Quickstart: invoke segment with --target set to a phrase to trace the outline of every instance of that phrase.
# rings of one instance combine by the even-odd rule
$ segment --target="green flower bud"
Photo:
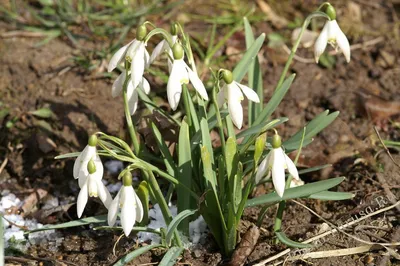
[[[88,145],[93,147],[97,146],[97,140],[98,142],[97,137],[94,133],[93,135],[90,136],[88,141]]]
[[[184,55],[184,51],[182,45],[177,42],[176,42],[173,47],[172,49],[173,53],[173,56],[175,60],[177,60],[182,59]]]
[[[281,147],[282,143],[281,137],[277,134],[275,134],[272,138],[272,143],[271,143],[273,148],[275,149]]]
[[[143,25],[138,26],[136,33],[136,39],[140,41],[141,41],[145,38],[147,34],[147,30],[146,26],[142,24]]]
[[[255,146],[254,159],[255,163],[259,163],[258,162],[261,157],[264,150],[266,139],[268,134],[264,133],[257,138],[255,142]]]
[[[224,80],[226,84],[231,84],[233,81],[233,75],[231,71],[227,70],[226,71],[225,69],[221,71],[222,75],[222,79]]]
[[[171,35],[175,36],[176,35],[178,34],[178,24],[174,22],[174,23],[171,24],[170,31]]]
[[[124,175],[122,179],[122,182],[124,186],[132,186],[132,175],[130,171],[127,171]]]
[[[96,172],[96,166],[93,160],[91,159],[90,159],[87,166],[87,171],[88,169],[89,174],[92,174]]]
[[[328,5],[327,6],[325,13],[329,16],[331,20],[335,20],[336,18],[336,11],[334,7],[330,4]]]

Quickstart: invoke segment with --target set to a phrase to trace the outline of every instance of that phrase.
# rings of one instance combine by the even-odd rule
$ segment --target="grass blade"
[[[156,139],[157,143],[157,145],[162,155],[164,163],[167,169],[167,170],[170,175],[175,176],[176,168],[176,166],[172,156],[168,148],[165,143],[159,130],[156,125],[152,122],[151,123],[151,128]]]
[[[113,265],[116,266],[121,266],[125,265],[138,256],[139,256],[142,254],[155,248],[162,247],[162,245],[160,244],[151,244],[153,245],[144,246],[129,253],[125,255]]]
[[[346,192],[341,192],[327,191],[323,191],[311,195],[307,198],[315,199],[326,200],[345,200],[354,198],[355,194]]]
[[[169,246],[170,245],[175,229],[189,216],[193,215],[198,211],[196,210],[189,210],[187,209],[180,212],[179,213],[171,222],[168,226],[166,236],[166,242]]]
[[[275,232],[275,233],[278,239],[284,244],[290,247],[299,248],[311,248],[312,246],[311,244],[307,244],[294,241],[290,239],[281,231],[280,231]]]
[[[165,255],[159,264],[159,266],[174,266],[178,257],[179,257],[184,250],[184,248],[182,247],[171,247]]]
[[[246,207],[251,207],[263,204],[277,202],[290,199],[297,198],[307,197],[311,195],[319,192],[324,191],[336,186],[346,179],[343,177],[339,177],[307,184],[298,187],[286,189],[282,198],[280,197],[274,192],[254,198],[247,201]]]
[[[101,216],[97,216],[89,217],[77,220],[55,225],[46,225],[40,228],[32,230],[27,232],[27,234],[35,232],[48,230],[57,229],[61,229],[86,225],[90,224],[105,223],[107,222],[107,215],[99,215]]]

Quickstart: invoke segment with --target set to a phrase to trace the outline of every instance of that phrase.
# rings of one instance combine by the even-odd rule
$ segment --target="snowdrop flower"
[[[138,88],[143,90],[146,94],[149,94],[150,90],[150,86],[147,80],[143,77],[142,78],[142,79],[140,83],[139,83],[137,87],[134,87],[132,81],[131,83],[131,78],[128,82],[127,89],[127,96],[129,111],[132,116],[135,112],[137,108],[138,104]],[[112,97],[114,98],[121,94],[126,77],[126,73],[124,70],[118,77],[114,82],[112,86]]]
[[[314,56],[317,63],[318,63],[320,57],[324,51],[328,43],[336,49],[336,51],[341,50],[345,57],[347,62],[350,62],[350,53],[351,55],[350,46],[348,40],[345,35],[341,30],[336,20],[336,13],[334,8],[330,4],[326,11],[327,15],[332,19],[327,21],[323,29],[320,34],[315,43],[314,52]]]
[[[259,166],[257,172],[255,179],[255,183],[259,183],[264,175],[268,172],[267,179],[272,175],[272,180],[277,194],[281,197],[283,196],[285,188],[285,169],[287,169],[291,176],[297,181],[302,181],[299,177],[297,169],[295,165],[291,159],[287,156],[281,147],[281,137],[275,133],[272,140],[272,146],[273,148]]]
[[[137,30],[137,38],[132,41],[118,50],[113,56],[110,61],[108,67],[108,72],[113,71],[118,65],[126,60],[130,62],[131,82],[134,89],[142,82],[144,71],[149,65],[149,55],[145,48],[146,44],[145,45],[144,39],[147,33],[145,25],[140,25]]]
[[[113,226],[115,224],[117,217],[118,209],[121,208],[121,214],[120,218],[122,227],[125,235],[128,236],[130,233],[135,223],[135,221],[138,222],[142,221],[143,217],[143,207],[141,202],[139,198],[135,192],[132,186],[132,176],[129,171],[123,177],[123,185],[118,193],[110,205],[108,216],[108,222],[109,226]]]
[[[187,84],[191,82],[193,86],[203,99],[208,100],[208,96],[205,88],[202,82],[196,73],[190,69],[188,65],[183,61],[184,54],[182,46],[177,42],[173,47],[173,55],[174,59],[169,79],[167,85],[167,91],[168,101],[171,107],[171,109],[175,111],[177,108],[181,97],[182,89],[182,84]]]
[[[259,103],[260,101],[258,96],[256,92],[250,88],[237,82],[233,80],[232,72],[226,70],[222,70],[222,77],[226,84],[222,88],[218,95],[218,102],[221,108],[226,99],[228,104],[228,108],[232,121],[237,128],[240,129],[242,128],[243,120],[243,110],[241,102],[244,99],[243,94],[250,100],[254,102]]]
[[[173,58],[173,55],[171,47],[165,39],[164,39],[159,43],[157,44],[152,53],[150,57],[149,64],[153,63],[158,56],[165,52],[169,54],[170,58]],[[173,46],[176,42],[178,38],[177,34],[178,30],[178,25],[175,23],[171,25],[171,34],[172,44]],[[170,59],[168,57],[168,67],[170,73],[172,68],[172,63]]]
[[[94,164],[95,164],[96,170],[100,176],[103,176],[104,168],[100,158],[97,153],[97,149],[96,147],[97,143],[97,139],[96,135],[92,135],[89,139],[88,144],[75,160],[73,168],[73,175],[75,179],[79,178],[79,183],[82,184],[82,180],[81,177],[85,177],[89,175],[87,167],[89,160],[93,160]]]
[[[94,160],[90,159],[87,165],[87,169],[88,173],[87,175],[81,172],[79,178],[79,185],[81,189],[78,196],[77,203],[77,212],[78,218],[80,218],[87,203],[89,197],[99,197],[107,209],[111,203],[112,198],[109,192],[101,180],[103,171],[96,171],[96,166]]]

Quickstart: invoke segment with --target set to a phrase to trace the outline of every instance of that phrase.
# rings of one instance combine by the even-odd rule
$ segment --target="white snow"
[[[200,243],[203,243],[206,238],[208,230],[205,222],[202,216],[199,216],[197,219],[189,223],[189,240],[192,242],[187,243],[187,246],[196,245]],[[161,210],[157,203],[153,208],[149,210],[150,224],[146,227],[159,230],[162,228],[167,229]],[[145,232],[139,232],[138,235],[139,242],[150,242],[151,244],[160,243],[161,240],[159,235],[153,233]],[[175,217],[177,214],[177,207],[173,205],[169,204],[169,207],[172,217]]]
[[[25,237],[22,227],[24,227],[31,230],[43,227],[43,225],[39,223],[34,219],[24,219],[20,214],[8,214],[8,209],[12,207],[20,208],[24,203],[14,195],[8,191],[3,191],[1,195],[0,204],[0,212],[4,217],[4,234],[5,248],[11,245],[15,248],[17,248],[23,251],[27,249],[31,245],[48,243],[52,242],[52,245],[48,245],[55,251],[59,245],[60,246],[63,239],[60,234],[54,230],[50,230],[32,233]],[[53,198],[50,202],[46,202],[44,206],[54,207],[56,202]],[[58,207],[58,199],[57,201],[57,205]]]

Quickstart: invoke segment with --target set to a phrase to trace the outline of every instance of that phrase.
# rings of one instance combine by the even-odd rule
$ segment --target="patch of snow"
[[[21,215],[15,214],[7,214],[7,210],[12,207],[22,207],[23,202],[19,199],[12,193],[6,193],[5,194],[3,190],[2,196],[0,200],[0,211],[4,217],[4,236],[5,248],[6,248],[12,245],[13,247],[24,251],[31,245],[41,244],[48,243],[51,248],[55,250],[60,246],[62,241],[63,241],[62,234],[54,230],[50,230],[32,233],[28,235],[29,242],[26,241],[26,237],[23,230],[21,229],[22,227],[26,228],[30,230],[37,229],[43,227],[43,225],[39,223],[34,219],[24,219]],[[52,205],[54,205],[56,201],[52,201]]]
[[[106,169],[110,174],[115,175],[122,171],[124,168],[123,162],[116,160],[110,160],[106,162],[105,161],[104,165]]]

